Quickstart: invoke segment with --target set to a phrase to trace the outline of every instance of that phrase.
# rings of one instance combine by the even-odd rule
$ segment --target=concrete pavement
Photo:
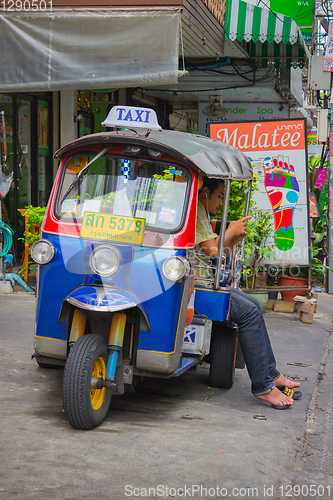
[[[301,381],[303,398],[286,411],[276,411],[267,404],[256,399],[250,394],[250,382],[246,370],[237,370],[233,388],[229,390],[213,389],[208,386],[208,367],[204,366],[177,379],[167,380],[146,379],[136,393],[113,397],[107,419],[98,429],[87,432],[72,429],[65,419],[62,407],[62,370],[41,369],[31,360],[35,301],[34,297],[24,292],[0,296],[0,398],[1,402],[0,473],[0,499],[35,500],[157,498],[165,499],[234,498],[252,499],[329,498],[333,495],[332,427],[333,423],[333,357],[330,344],[330,335],[333,316],[333,297],[323,293],[319,295],[318,312],[312,325],[302,324],[297,315],[267,312],[265,318],[280,371]],[[257,420],[252,417],[259,413],[266,415],[267,420]],[[297,494],[297,485],[303,486],[303,496]]]

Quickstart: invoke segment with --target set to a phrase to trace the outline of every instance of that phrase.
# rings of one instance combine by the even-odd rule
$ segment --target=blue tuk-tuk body
[[[236,149],[204,137],[172,131],[153,130],[147,135],[127,130],[86,136],[63,147],[55,155],[61,162],[42,226],[41,237],[32,250],[32,256],[39,264],[36,321],[34,344],[36,361],[42,367],[64,364],[64,409],[71,424],[77,428],[90,429],[101,423],[107,413],[112,394],[123,394],[125,384],[134,384],[144,376],[165,377],[177,376],[212,355],[211,336],[222,338],[221,327],[228,319],[230,288],[220,286],[219,281],[195,286],[194,260],[197,195],[202,176],[251,181],[252,173],[248,160]],[[211,359],[211,367],[218,362]],[[216,386],[225,383],[218,380]]]

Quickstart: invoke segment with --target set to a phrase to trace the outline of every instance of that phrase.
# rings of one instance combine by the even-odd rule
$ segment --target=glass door
[[[34,203],[33,196],[33,171],[32,166],[34,157],[32,135],[32,122],[33,98],[29,96],[25,96],[17,95],[15,108],[16,112],[16,131],[14,143],[14,150],[17,154],[13,154],[14,166],[15,192],[16,204],[14,214],[15,248],[17,254],[20,255],[24,249],[23,242],[18,238],[22,238],[25,228],[25,220],[22,214],[19,213],[20,210],[24,210],[25,207]]]
[[[0,94],[0,165],[1,171],[6,177],[12,173],[14,176],[13,165],[13,105],[11,96]],[[14,208],[14,181],[13,179],[9,192],[1,202],[1,217],[4,222],[11,226],[14,222],[13,218]]]
[[[48,193],[46,189],[48,184],[47,181],[48,176],[50,151],[49,144],[50,140],[49,131],[49,123],[50,119],[49,114],[49,101],[38,99],[38,174],[38,199],[37,201],[39,206],[46,206]]]
[[[51,146],[52,108],[52,94],[44,94],[41,99],[35,95],[23,94],[14,94],[10,96],[5,94],[0,94],[0,168],[5,175],[13,173],[13,179],[10,190],[2,202],[2,218],[14,231],[14,245],[15,253],[19,258],[23,250],[22,238],[24,230],[24,217],[18,212],[29,205],[38,206],[46,206],[53,179],[53,167]]]
[[[16,156],[17,178],[17,208],[22,209],[26,206],[32,204],[32,145],[31,134],[32,104],[30,100],[19,98],[17,100],[17,151]]]

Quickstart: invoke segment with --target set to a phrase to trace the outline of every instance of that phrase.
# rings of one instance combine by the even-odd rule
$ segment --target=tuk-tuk
[[[124,386],[135,384],[144,377],[174,378],[206,360],[210,362],[210,385],[217,387],[231,387],[235,368],[236,338],[235,329],[228,324],[230,286],[221,286],[221,271],[225,274],[227,266],[221,243],[214,267],[214,278],[201,285],[195,285],[195,240],[198,193],[203,176],[226,180],[220,242],[223,242],[227,224],[227,211],[232,179],[248,181],[245,216],[248,212],[252,171],[250,161],[237,149],[202,136],[160,129],[154,110],[124,106],[114,106],[104,124],[117,130],[81,137],[58,150],[54,157],[61,160],[41,230],[41,239],[32,246],[31,254],[38,266],[36,321],[34,343],[34,356],[39,366],[45,368],[64,365],[63,388],[63,402],[65,413],[72,426],[79,429],[92,429],[102,422],[108,411],[112,394],[124,394]],[[233,258],[234,276],[232,286],[237,286],[243,255],[242,246]]]

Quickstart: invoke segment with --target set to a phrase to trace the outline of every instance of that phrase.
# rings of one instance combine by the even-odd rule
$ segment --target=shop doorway
[[[9,193],[2,202],[2,220],[14,230],[14,238],[13,249],[18,260],[22,254],[24,246],[21,240],[24,232],[24,217],[17,211],[29,205],[38,206],[45,206],[50,192],[52,181],[52,157],[51,153],[52,121],[52,94],[39,95],[19,94],[12,95],[0,94],[0,113],[1,169],[7,175],[13,172],[13,179]]]

